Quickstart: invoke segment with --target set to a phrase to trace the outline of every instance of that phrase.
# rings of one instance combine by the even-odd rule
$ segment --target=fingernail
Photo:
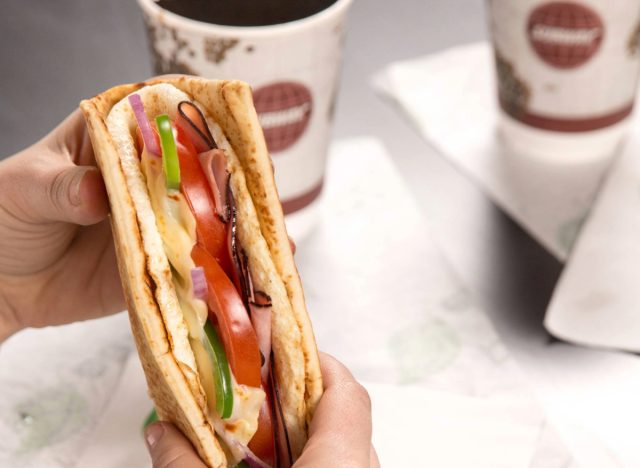
[[[81,185],[85,175],[89,170],[77,170],[71,185],[69,196],[72,206],[79,206],[81,203]]]
[[[147,444],[149,448],[153,447],[162,436],[164,432],[164,427],[160,424],[156,423],[148,426],[145,432],[145,439]]]

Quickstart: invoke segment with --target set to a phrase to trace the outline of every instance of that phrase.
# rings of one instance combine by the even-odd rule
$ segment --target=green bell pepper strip
[[[167,189],[180,190],[180,169],[177,150],[171,123],[168,115],[163,114],[156,117],[156,123],[160,137],[162,152],[163,168]]]
[[[236,468],[249,468],[248,462],[242,461],[237,465],[236,464]]]
[[[222,419],[226,419],[231,416],[233,408],[233,392],[231,376],[229,364],[224,349],[216,332],[208,320],[203,327],[207,338],[205,345],[206,346],[208,342],[208,351],[213,360],[215,393],[216,393],[216,410]]]
[[[147,417],[143,425],[143,430],[145,430],[149,425],[158,421],[159,419],[155,408],[153,408],[153,409]]]

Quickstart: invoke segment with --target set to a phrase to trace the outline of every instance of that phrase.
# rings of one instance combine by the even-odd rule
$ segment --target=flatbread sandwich
[[[151,395],[160,419],[173,422],[188,437],[204,461],[212,467],[237,466],[290,466],[299,456],[307,439],[307,428],[323,390],[316,345],[286,229],[270,159],[248,85],[238,81],[209,80],[186,76],[177,76],[115,87],[81,103],[96,157],[104,179],[111,205],[111,220],[120,273],[128,305],[130,322]]]

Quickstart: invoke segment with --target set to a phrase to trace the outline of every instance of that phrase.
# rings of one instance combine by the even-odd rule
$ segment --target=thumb
[[[145,438],[152,460],[153,468],[208,468],[201,460],[193,447],[190,443],[172,424],[165,422],[158,422],[148,426],[145,431]]]
[[[108,213],[108,201],[103,180],[96,167],[89,166],[66,165],[60,168],[52,168],[40,173],[40,177],[34,178],[33,174],[25,174],[25,180],[16,181],[22,183],[24,197],[18,197],[23,212],[32,214],[35,221],[60,221],[83,225],[94,224],[104,219]]]

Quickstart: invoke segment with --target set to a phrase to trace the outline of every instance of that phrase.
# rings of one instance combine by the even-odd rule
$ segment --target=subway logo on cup
[[[307,129],[311,116],[313,105],[311,94],[307,87],[300,83],[291,81],[284,81],[270,84],[256,89],[253,94],[255,107],[263,130],[269,151],[274,153],[286,150],[295,144]]]
[[[587,62],[598,50],[604,35],[604,25],[599,15],[592,9],[584,5],[573,2],[550,2],[535,8],[529,15],[527,28],[530,44],[541,59],[551,66],[565,69],[577,67]]]

